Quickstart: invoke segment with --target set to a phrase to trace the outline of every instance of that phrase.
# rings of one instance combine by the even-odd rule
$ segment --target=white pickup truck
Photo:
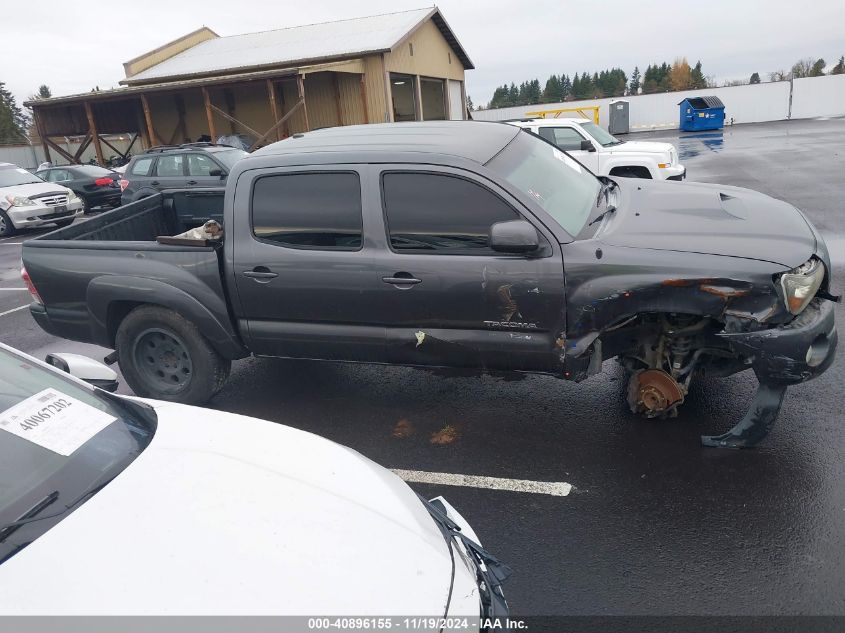
[[[581,118],[538,119],[507,120],[508,124],[527,129],[554,144],[587,167],[596,175],[629,177],[664,180],[682,180],[686,178],[686,168],[679,163],[677,151],[671,143],[639,141],[624,141],[616,138],[590,120]]]

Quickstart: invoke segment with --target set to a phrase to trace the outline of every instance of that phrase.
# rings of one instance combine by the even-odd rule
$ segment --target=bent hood
[[[104,489],[0,567],[0,613],[9,614],[344,615],[442,615],[446,609],[452,571],[451,555],[444,537],[415,494],[397,476],[350,449],[290,427],[211,410],[156,402],[159,427],[149,447]],[[469,573],[461,563],[455,573]]]
[[[611,245],[739,257],[771,262],[791,268],[799,266],[812,256],[816,248],[816,237],[801,213],[790,204],[748,189],[712,184],[621,179],[621,194],[620,207],[603,233],[596,237]]]

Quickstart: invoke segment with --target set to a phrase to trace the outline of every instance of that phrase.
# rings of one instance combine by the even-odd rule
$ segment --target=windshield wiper
[[[608,205],[607,209],[594,218],[587,226],[591,226],[602,220],[606,216],[616,211],[617,207],[611,204],[612,205]]]
[[[19,528],[37,518],[37,515],[59,498],[59,491],[52,491],[25,512],[14,521],[0,528],[0,544],[4,541]]]

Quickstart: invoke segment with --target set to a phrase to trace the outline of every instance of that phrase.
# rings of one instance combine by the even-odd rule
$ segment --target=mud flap
[[[701,436],[702,445],[707,447],[738,448],[747,448],[752,447],[767,436],[778,417],[787,386],[782,384],[769,384],[761,382],[758,387],[754,400],[742,420],[726,433],[715,436]]]

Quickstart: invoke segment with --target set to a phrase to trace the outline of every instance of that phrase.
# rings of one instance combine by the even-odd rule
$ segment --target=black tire
[[[15,234],[16,230],[9,217],[4,211],[0,211],[0,238],[9,237]]]
[[[217,353],[195,325],[170,309],[149,305],[136,308],[126,316],[117,330],[116,347],[120,368],[129,386],[139,396],[187,404],[201,404],[206,402],[218,392],[228,378],[231,363]]]
[[[55,225],[59,228],[63,228],[68,226],[73,223],[73,222],[75,218],[71,218],[71,219],[60,220],[55,222]]]
[[[83,204],[83,213],[86,214],[90,213],[91,209],[91,206],[87,198],[83,196],[80,196],[81,199]]]

